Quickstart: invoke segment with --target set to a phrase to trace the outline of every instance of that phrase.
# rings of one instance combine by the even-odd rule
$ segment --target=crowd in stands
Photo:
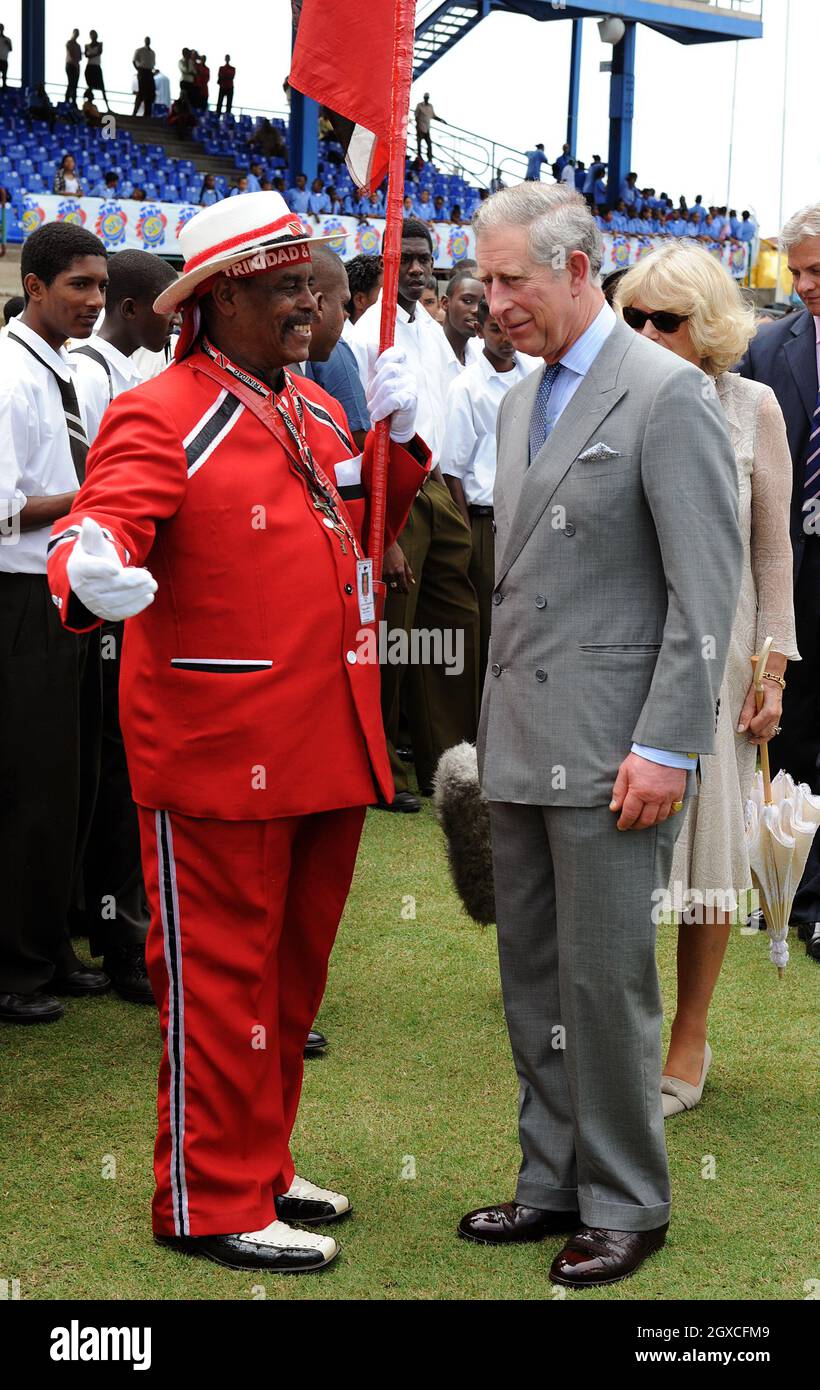
[[[195,162],[165,157],[162,146],[133,146],[119,137],[104,146],[82,140],[78,130],[97,131],[105,118],[94,100],[98,91],[110,112],[102,70],[103,43],[94,29],[83,48],[76,28],[66,43],[66,99],[56,107],[40,82],[24,113],[29,136],[45,125],[50,141],[32,150],[21,145],[21,123],[9,120],[7,157],[0,157],[0,185],[14,193],[52,191],[61,195],[193,202],[205,207],[225,197],[270,190],[282,193],[294,210],[307,217],[352,215],[361,222],[384,216],[385,185],[368,195],[355,188],[344,164],[343,149],[335,137],[334,112],[321,107],[319,121],[320,151],[316,176],[309,185],[305,173],[289,171],[285,121],[232,115],[236,71],[228,53],[218,71],[216,111],[211,108],[211,74],[206,55],[191,47],[183,48],[178,62],[179,94],[169,105],[157,104],[157,85],[162,79],[149,35],[133,54],[136,90],[133,114],[164,119],[177,140],[195,139],[207,155],[233,159],[236,175],[197,173]],[[574,186],[586,198],[603,232],[684,237],[711,242],[753,243],[759,231],[750,211],[704,204],[700,193],[690,205],[682,195],[676,205],[666,192],[638,186],[636,173],[630,172],[620,185],[618,200],[612,205],[605,161],[595,154],[588,165],[573,157],[568,143],[553,163],[540,142],[526,152],[526,180],[540,181],[545,170],[557,181]],[[487,195],[506,186],[499,168],[487,189],[472,186],[457,174],[446,174],[433,163],[432,121],[442,122],[426,94],[415,110],[417,156],[407,161],[404,214],[427,223],[467,223]],[[77,100],[83,55],[86,63],[84,100],[80,109]],[[0,33],[6,68],[11,41]]]
[[[572,157],[569,144],[564,144],[561,155],[551,164],[545,152],[543,143],[526,152],[527,164],[526,181],[541,181],[542,167],[547,166],[556,182],[572,185],[583,195],[595,215],[597,224],[602,231],[641,235],[660,235],[691,238],[713,242],[731,240],[741,243],[753,243],[758,234],[758,227],[749,210],[743,210],[740,219],[736,209],[715,205],[705,206],[699,193],[690,206],[685,196],[681,194],[676,205],[665,191],[658,193],[654,187],[638,188],[638,174],[631,170],[620,183],[618,200],[613,204],[605,177],[608,165],[595,153],[589,165]],[[500,168],[490,186],[493,193],[504,186]]]

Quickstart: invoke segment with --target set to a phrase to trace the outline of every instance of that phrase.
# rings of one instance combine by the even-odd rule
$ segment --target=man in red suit
[[[342,409],[317,386],[290,377],[285,364],[307,359],[314,311],[308,232],[275,192],[215,204],[192,219],[181,232],[185,274],[156,301],[157,312],[183,307],[183,328],[175,366],[111,404],[88,459],[86,480],[70,513],[53,527],[49,565],[51,590],[66,628],[83,633],[103,619],[127,618],[122,660],[121,715],[133,791],[140,815],[144,876],[152,911],[146,958],[163,1028],[152,1226],[159,1242],[235,1267],[290,1272],[323,1268],[338,1252],[336,1241],[309,1228],[347,1214],[349,1198],[296,1175],[288,1147],[301,1089],[303,1044],[322,997],[330,952],[352,877],[366,805],[393,792],[382,727],[378,667],[362,659],[371,649],[373,575],[364,551],[373,436],[358,455]],[[399,352],[390,349],[380,364],[369,398],[372,419],[392,417],[387,543],[398,533],[429,467],[429,449],[414,435],[415,387]],[[333,743],[314,736],[318,711]]]

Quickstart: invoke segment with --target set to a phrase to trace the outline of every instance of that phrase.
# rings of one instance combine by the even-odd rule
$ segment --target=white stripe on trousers
[[[168,812],[156,811],[155,820],[157,845],[159,893],[165,958],[168,980],[168,1022],[167,1047],[170,1070],[169,1102],[170,1106],[171,1148],[170,1174],[175,1234],[186,1235],[190,1233],[184,1154],[185,1114],[185,1055],[184,996],[182,980],[182,952],[179,934],[179,907],[171,825]]]

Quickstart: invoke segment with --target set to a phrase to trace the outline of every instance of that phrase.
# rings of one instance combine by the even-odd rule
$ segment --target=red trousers
[[[288,1190],[295,1172],[288,1147],[301,1092],[304,1045],[324,991],[328,961],[352,878],[365,812],[360,807],[298,817],[256,821],[216,821],[139,808],[143,866],[152,918],[145,952],[148,971],[159,1009],[163,1046],[159,1077],[153,1228],[157,1234],[226,1234],[261,1229],[275,1218],[274,1196]]]

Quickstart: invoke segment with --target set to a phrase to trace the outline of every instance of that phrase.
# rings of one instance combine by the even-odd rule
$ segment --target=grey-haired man
[[[478,742],[483,791],[490,803],[500,963],[506,1016],[520,1085],[519,1132],[523,1156],[515,1200],[467,1214],[458,1228],[462,1236],[495,1245],[573,1232],[549,1271],[553,1282],[579,1287],[612,1282],[632,1274],[665,1240],[671,1203],[660,1097],[660,996],[654,956],[658,898],[666,888],[675,838],[697,754],[711,752],[718,694],[738,592],[741,558],[735,462],[716,395],[702,372],[629,330],[606,303],[598,282],[602,239],[582,198],[572,190],[524,183],[484,201],[475,219],[479,270],[491,312],[520,351],[543,357],[545,366],[509,391],[499,410],[495,516],[497,531],[493,623]]]

